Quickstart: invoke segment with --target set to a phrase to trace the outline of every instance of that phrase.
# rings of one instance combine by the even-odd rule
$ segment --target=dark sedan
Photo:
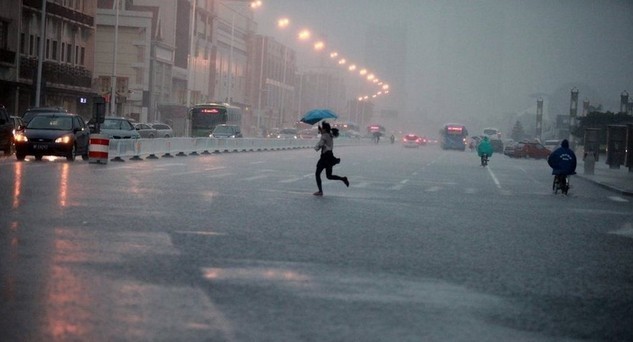
[[[89,144],[89,131],[84,121],[79,115],[67,113],[43,113],[33,117],[23,130],[16,132],[15,140],[16,158],[23,161],[27,155],[34,155],[36,160],[41,160],[43,156],[59,156],[66,157],[68,161],[74,161],[77,155],[81,155],[84,160],[88,160]]]

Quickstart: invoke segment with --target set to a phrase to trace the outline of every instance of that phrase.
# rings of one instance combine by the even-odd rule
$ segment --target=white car
[[[169,138],[174,136],[173,128],[166,124],[162,123],[150,123],[149,125],[157,131],[157,137],[162,138]]]
[[[131,121],[126,118],[122,117],[105,117],[104,122],[100,126],[100,134],[106,135],[111,139],[140,139],[141,137],[139,133],[134,126]]]

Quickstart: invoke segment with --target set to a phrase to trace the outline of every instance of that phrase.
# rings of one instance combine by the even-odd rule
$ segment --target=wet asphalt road
[[[196,341],[568,341],[580,340],[633,341],[633,202],[578,178],[572,178],[571,196],[553,195],[548,167],[543,160],[517,160],[494,154],[487,169],[479,166],[477,157],[469,152],[441,151],[435,145],[410,150],[398,145],[368,145],[334,149],[342,161],[334,173],[351,178],[351,187],[324,179],[324,198],[315,197],[314,166],[318,155],[311,149],[235,153],[95,165],[80,160],[70,164],[62,159],[20,162],[0,158],[0,341],[111,341],[115,340]]]

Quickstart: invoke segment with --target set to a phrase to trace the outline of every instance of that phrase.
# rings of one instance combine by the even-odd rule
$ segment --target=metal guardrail
[[[319,141],[315,139],[281,139],[259,138],[198,138],[175,137],[171,138],[135,139],[109,139],[108,157],[113,161],[153,159],[163,157],[168,157],[231,152],[264,151],[311,148]],[[337,139],[337,146],[353,145],[360,144],[362,140],[346,139]]]

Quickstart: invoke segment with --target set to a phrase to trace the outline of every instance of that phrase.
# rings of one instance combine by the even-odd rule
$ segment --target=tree
[[[520,141],[524,139],[525,135],[524,129],[522,124],[520,120],[517,120],[512,129],[511,136],[511,138],[515,141]]]

